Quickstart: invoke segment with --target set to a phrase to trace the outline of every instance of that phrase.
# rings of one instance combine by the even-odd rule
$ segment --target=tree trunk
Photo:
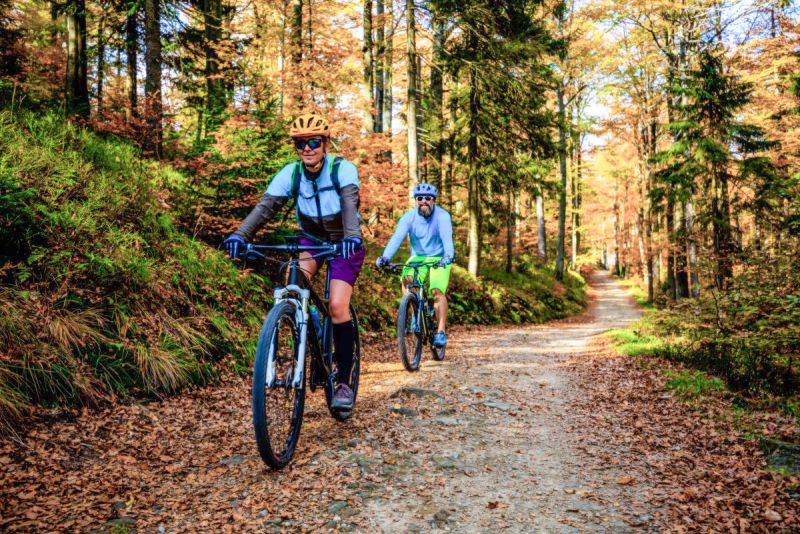
[[[477,117],[480,104],[478,83],[477,66],[473,64],[469,66],[469,119],[467,149],[467,156],[469,168],[468,187],[469,227],[469,251],[468,270],[472,275],[478,277],[480,270],[481,242],[481,208],[480,199],[481,195],[478,168],[478,146]],[[477,37],[474,30],[467,30],[468,49],[474,51],[477,46]]]
[[[524,224],[524,219],[521,214],[522,207],[519,193],[516,190],[513,195],[514,234],[514,247],[518,248],[520,247],[521,231]]]
[[[712,197],[712,217],[714,249],[717,265],[715,283],[718,290],[726,290],[733,275],[733,271],[731,255],[733,246],[730,219],[730,208],[728,194],[727,176],[723,169],[713,168],[712,173],[713,186]]]
[[[138,108],[137,95],[138,89],[137,74],[138,32],[137,16],[138,12],[138,2],[135,0],[127,3],[128,8],[128,12],[126,16],[125,27],[126,34],[125,39],[126,56],[128,83],[128,93],[129,117],[138,117]]]
[[[385,19],[384,4],[383,0],[376,0],[376,63],[374,69],[374,83],[375,87],[373,96],[376,108],[375,113],[375,131],[381,134],[384,130],[384,81],[386,44],[385,39]]]
[[[413,190],[414,186],[419,182],[419,169],[417,113],[417,96],[416,92],[417,82],[417,65],[415,23],[415,13],[414,0],[406,0],[407,38],[407,81],[406,114],[408,145],[408,167],[409,191]]]
[[[206,135],[217,128],[221,121],[221,117],[226,108],[225,86],[221,74],[221,63],[218,53],[222,31],[222,0],[203,0],[204,30],[204,38],[206,96],[205,131]]]
[[[448,209],[452,209],[453,201],[453,196],[452,192],[455,181],[456,167],[456,152],[457,118],[458,102],[455,96],[458,92],[458,73],[454,72],[450,77],[450,82],[452,86],[449,92],[448,104],[449,112],[449,118],[447,128],[447,138],[446,142],[447,162],[446,176],[444,182],[444,197],[446,201]]]
[[[646,148],[645,153],[647,157],[644,162],[645,180],[645,189],[642,200],[645,205],[644,219],[645,231],[645,250],[647,261],[647,269],[648,277],[646,281],[648,296],[648,302],[653,303],[655,294],[655,285],[659,283],[658,276],[655,271],[657,266],[654,260],[653,237],[653,208],[650,195],[653,189],[653,177],[651,159],[657,150],[657,113],[654,106],[648,125],[648,133],[645,144]]]
[[[281,4],[281,28],[278,43],[278,58],[277,62],[279,77],[279,91],[277,103],[277,109],[278,115],[282,117],[283,113],[286,87],[286,70],[285,66],[286,58],[286,36],[287,20],[288,0],[283,0]]]
[[[536,193],[536,210],[537,218],[538,238],[537,249],[539,258],[543,261],[547,261],[546,232],[546,224],[544,212],[544,201],[541,186],[538,186]]]
[[[292,111],[298,112],[302,109],[305,99],[302,76],[300,71],[303,58],[303,32],[302,28],[303,16],[303,5],[302,0],[292,0],[292,14],[290,26],[291,30],[291,50],[290,54],[292,59],[291,85],[292,105],[296,108]]]
[[[575,158],[574,170],[571,175],[572,195],[571,234],[571,268],[574,270],[578,269],[576,263],[578,254],[580,253],[580,212],[581,204],[582,156],[581,135],[579,131],[575,133],[578,140],[575,152]]]
[[[105,60],[106,46],[105,29],[106,15],[107,11],[105,3],[101,7],[101,14],[98,22],[97,39],[97,107],[98,111],[102,108],[103,102],[104,76],[105,70]]]
[[[363,44],[362,48],[363,58],[363,79],[362,94],[366,108],[364,112],[364,129],[368,135],[376,131],[375,124],[375,110],[376,106],[373,100],[374,92],[374,79],[373,81],[374,68],[372,30],[372,0],[364,0],[363,7]]]
[[[694,226],[695,212],[693,198],[691,197],[684,202],[684,207],[686,246],[686,270],[687,274],[686,281],[687,285],[686,290],[686,295],[696,299],[699,295],[699,278],[697,270],[698,266],[697,255],[697,245],[694,236]]]
[[[385,49],[383,63],[383,114],[382,125],[384,134],[387,138],[391,138],[392,132],[393,96],[392,90],[393,58],[393,43],[394,31],[393,0],[384,0],[386,8],[386,20]],[[391,148],[383,156],[391,162],[392,155]]]
[[[434,16],[433,25],[434,38],[433,43],[433,63],[430,76],[432,107],[433,105],[433,127],[430,133],[433,146],[433,170],[434,180],[439,191],[443,191],[445,178],[443,161],[444,157],[443,90],[443,77],[444,59],[443,55],[445,27],[443,19],[439,16]]]
[[[566,155],[567,150],[566,143],[566,126],[565,107],[563,89],[563,84],[559,81],[557,92],[558,116],[559,144],[558,148],[559,158],[560,181],[561,187],[559,193],[558,233],[557,244],[556,279],[560,280],[564,280],[565,241],[566,205],[567,176]]]
[[[152,153],[155,157],[160,159],[162,155],[162,102],[161,69],[162,63],[160,21],[160,0],[145,0],[145,42],[146,46],[145,63],[146,70],[145,89],[145,115],[148,127],[144,148]]]
[[[512,256],[513,258],[513,228],[515,219],[514,214],[512,200],[511,187],[508,187],[506,193],[507,222],[506,243],[506,272],[511,273],[513,269]]]
[[[88,117],[89,113],[89,97],[87,75],[86,32],[86,15],[85,0],[69,0],[65,7],[66,25],[67,65],[65,79],[65,108],[68,115],[77,115]]]

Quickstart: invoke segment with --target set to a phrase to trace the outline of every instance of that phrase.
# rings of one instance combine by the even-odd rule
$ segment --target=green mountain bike
[[[404,367],[410,372],[418,370],[424,345],[429,343],[434,360],[441,361],[445,356],[445,347],[436,347],[433,343],[433,338],[437,331],[436,324],[435,312],[432,300],[426,293],[424,283],[420,281],[419,272],[421,268],[426,267],[438,268],[439,261],[431,262],[415,262],[404,264],[388,264],[385,268],[394,272],[401,272],[404,267],[412,269],[413,275],[403,282],[406,291],[400,302],[397,318],[397,332],[398,348]]]

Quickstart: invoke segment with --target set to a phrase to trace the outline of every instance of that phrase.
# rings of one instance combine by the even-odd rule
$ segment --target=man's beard
[[[423,205],[418,207],[418,212],[421,216],[426,217],[426,218],[430,216],[433,210],[433,205]]]

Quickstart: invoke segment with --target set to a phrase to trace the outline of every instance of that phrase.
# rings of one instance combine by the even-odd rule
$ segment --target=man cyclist
[[[438,330],[434,338],[434,346],[443,347],[447,344],[446,327],[447,305],[446,295],[454,253],[451,216],[447,211],[436,205],[437,191],[435,186],[425,183],[420,183],[412,190],[417,207],[406,212],[400,219],[393,235],[375,264],[380,268],[389,263],[408,234],[410,239],[411,255],[407,263],[438,261],[438,268],[430,270],[424,266],[420,271],[420,276],[423,281],[429,272],[429,290],[434,296],[434,307],[438,323]],[[404,266],[401,279],[410,274],[412,269]]]
[[[341,411],[352,410],[354,400],[349,381],[353,363],[354,337],[349,308],[354,286],[365,258],[358,211],[359,203],[359,181],[356,166],[347,160],[327,154],[330,138],[330,129],[326,120],[318,114],[310,113],[296,118],[289,131],[300,161],[286,165],[270,182],[261,200],[244,220],[239,227],[224,243],[231,257],[236,257],[238,252],[262,225],[273,218],[291,198],[295,198],[297,219],[303,234],[324,241],[340,244],[342,254],[329,261],[331,279],[328,309],[333,325],[332,331],[337,369],[337,381],[331,407]],[[307,252],[300,254],[300,265],[309,280],[315,273],[322,262]],[[300,245],[311,246],[318,244],[304,235],[299,241]]]

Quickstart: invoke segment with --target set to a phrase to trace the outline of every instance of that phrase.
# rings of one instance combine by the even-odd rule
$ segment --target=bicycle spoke
[[[253,389],[253,413],[256,438],[262,458],[271,467],[283,467],[291,458],[298,439],[302,421],[305,391],[302,382],[300,388],[292,388],[297,362],[297,349],[299,334],[294,323],[294,306],[288,303],[280,303],[271,311],[266,320],[260,336],[255,365]],[[268,368],[273,378],[268,382],[266,378]]]

